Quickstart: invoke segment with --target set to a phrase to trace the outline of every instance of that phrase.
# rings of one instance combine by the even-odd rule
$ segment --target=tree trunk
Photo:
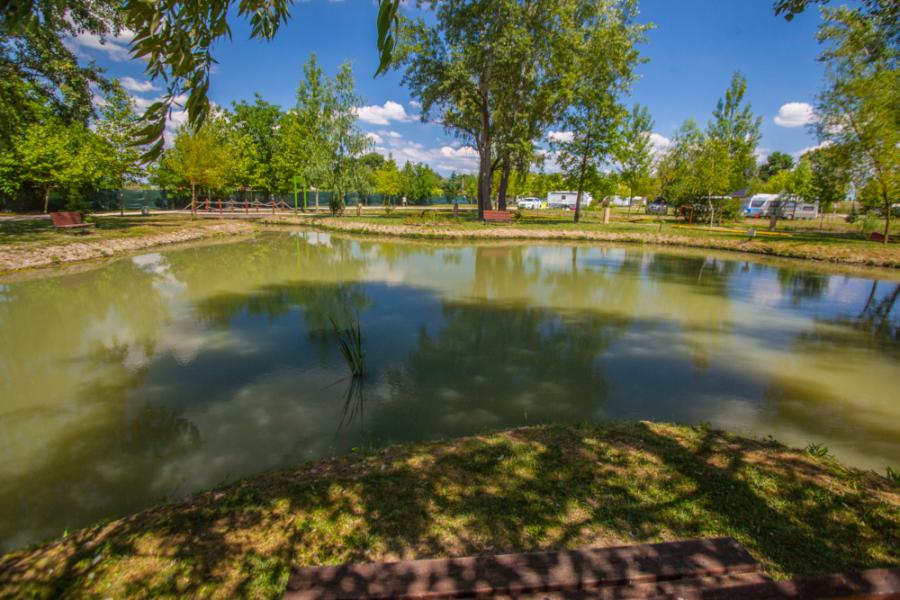
[[[769,231],[775,231],[778,218],[781,208],[781,201],[776,199],[774,208],[770,215]]]
[[[49,196],[50,186],[46,186],[44,189],[44,209],[43,211],[46,215],[49,211]]]
[[[885,209],[885,221],[884,238],[883,243],[889,243],[889,234],[891,217],[892,209],[892,204],[889,198],[885,192],[883,192],[883,197]]]
[[[478,216],[479,220],[483,220],[485,210],[490,210],[491,206],[490,200],[491,192],[491,163],[489,145],[480,150],[479,170],[478,207]]]
[[[586,173],[587,159],[586,154],[582,159],[580,170],[578,187],[576,199],[576,205],[574,219],[574,223],[579,223],[580,219],[580,212],[583,190],[583,186]]]
[[[192,182],[191,185],[191,191],[192,189],[191,196],[192,199],[191,204],[191,213],[193,218],[196,212],[196,184]]]
[[[498,192],[498,210],[504,211],[507,210],[507,193],[509,180],[511,172],[511,166],[509,158],[507,157],[502,160],[501,175]]]
[[[314,212],[318,213],[319,207],[319,189],[317,188],[316,187],[315,198]]]

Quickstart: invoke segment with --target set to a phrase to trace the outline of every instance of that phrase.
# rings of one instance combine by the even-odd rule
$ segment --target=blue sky
[[[648,62],[638,67],[639,78],[628,101],[647,105],[655,121],[654,140],[661,148],[687,117],[705,124],[736,69],[748,78],[748,99],[756,113],[763,117],[760,155],[776,150],[795,154],[817,142],[807,128],[812,102],[821,85],[822,67],[815,59],[820,50],[814,35],[820,16],[812,9],[788,23],[773,15],[770,0],[642,0],[640,20],[657,24],[640,50]],[[294,4],[292,19],[271,42],[250,40],[247,23],[234,21],[232,40],[221,43],[214,50],[219,63],[214,72],[210,93],[211,100],[225,107],[258,91],[268,100],[286,107],[293,104],[296,86],[310,52],[316,53],[322,66],[332,75],[342,61],[351,61],[364,105],[360,112],[360,127],[370,134],[378,151],[391,153],[399,160],[425,161],[442,173],[472,170],[476,165],[472,150],[464,147],[438,125],[419,123],[417,107],[401,83],[401,75],[394,71],[378,78],[372,76],[377,66],[375,20],[377,8],[372,0],[310,0]],[[81,57],[94,60],[124,82],[142,106],[161,93],[146,79],[140,62],[127,60],[126,37],[101,43],[88,35],[72,41]],[[175,114],[175,124],[184,120],[182,114]]]

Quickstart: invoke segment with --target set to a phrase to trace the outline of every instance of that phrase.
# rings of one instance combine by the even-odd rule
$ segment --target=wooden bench
[[[483,214],[483,218],[484,222],[511,222],[512,218],[510,211],[488,210],[484,210]]]
[[[50,215],[53,226],[57,229],[79,231],[86,233],[88,228],[94,227],[94,223],[86,223],[82,220],[81,213],[77,211],[62,211],[58,212],[51,212]]]
[[[869,237],[869,241],[885,242],[885,236],[878,232],[872,232]],[[900,243],[900,239],[896,236],[892,235],[889,235],[888,242],[891,243]]]
[[[513,598],[519,600],[547,600],[657,599],[678,597],[690,600],[836,598],[894,598],[900,590],[900,569],[878,569],[856,573],[776,582],[762,571],[758,562],[733,538],[712,538],[674,542],[578,550],[317,567],[297,567],[292,570],[284,597],[288,600],[431,600],[457,598]]]

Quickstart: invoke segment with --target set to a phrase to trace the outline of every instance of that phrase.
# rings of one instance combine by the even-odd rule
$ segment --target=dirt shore
[[[37,246],[13,244],[6,246],[0,246],[0,273],[101,258],[137,251],[152,247],[197,241],[217,237],[238,235],[252,233],[255,229],[251,223],[236,221],[227,223],[204,224],[193,227],[135,237],[92,239],[87,235],[83,241],[73,241],[69,243]]]

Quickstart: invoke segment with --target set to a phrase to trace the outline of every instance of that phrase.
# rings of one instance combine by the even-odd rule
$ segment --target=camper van
[[[819,216],[818,203],[807,203],[795,196],[784,196],[777,194],[755,194],[744,204],[743,211],[747,217],[770,217],[774,208],[779,207],[780,211],[779,217],[787,219],[813,219]]]
[[[577,191],[553,191],[548,193],[547,198],[547,203],[549,208],[574,210],[576,205],[577,195]],[[582,207],[590,206],[592,202],[592,197],[590,193],[586,192],[582,192]]]
[[[779,196],[776,194],[755,194],[746,201],[743,207],[744,214],[748,217],[763,217],[769,215],[768,211],[770,207]]]

